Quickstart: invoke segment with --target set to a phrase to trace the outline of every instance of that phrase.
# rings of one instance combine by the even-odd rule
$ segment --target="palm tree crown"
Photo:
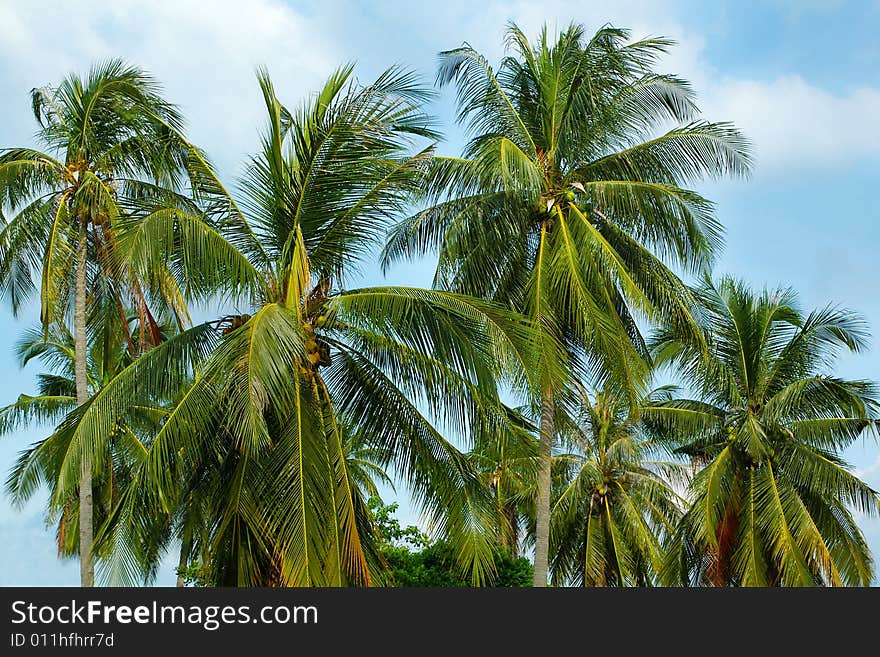
[[[27,148],[7,148],[0,155],[0,201],[8,211],[0,236],[0,284],[16,312],[39,286],[42,320],[45,326],[64,316],[72,300],[79,227],[85,225],[92,297],[102,288],[93,284],[98,277],[114,276],[121,305],[147,313],[143,295],[154,291],[157,300],[170,297],[175,279],[167,262],[149,278],[132,281],[132,271],[124,272],[125,258],[112,245],[134,200],[170,194],[184,183],[189,147],[180,135],[182,120],[176,108],[162,99],[157,84],[149,75],[116,59],[94,67],[86,78],[68,76],[59,86],[38,88],[32,91],[33,110],[40,127],[37,137],[48,150],[43,152]],[[125,304],[127,295],[135,296],[137,303]],[[157,283],[164,279],[164,296]]]
[[[865,347],[866,331],[863,321],[851,313],[831,306],[804,314],[798,310],[792,289],[753,292],[742,283],[726,277],[716,284],[706,281],[699,291],[703,309],[699,316],[705,345],[667,331],[659,333],[655,346],[660,362],[673,362],[696,397],[660,401],[645,409],[645,417],[682,454],[689,455],[700,469],[693,481],[691,504],[670,559],[670,577],[677,581],[746,585],[863,585],[871,582],[871,555],[850,511],[877,513],[878,495],[855,475],[838,454],[872,424],[877,407],[875,386],[869,382],[846,380],[826,374],[840,350],[860,351]]]
[[[657,582],[664,563],[666,541],[674,533],[684,502],[674,490],[673,484],[684,480],[679,463],[654,459],[663,450],[655,444],[624,397],[607,390],[591,396],[584,389],[581,393],[582,414],[579,421],[561,431],[570,450],[554,456],[554,492],[551,516],[551,554],[552,580],[558,584],[573,583],[584,586],[648,586]],[[648,401],[662,394],[662,389],[649,396]]]
[[[572,25],[552,44],[545,29],[534,46],[516,26],[510,26],[506,40],[511,51],[496,73],[485,59],[468,46],[440,54],[439,84],[457,84],[461,120],[472,136],[461,158],[434,157],[427,197],[439,202],[396,226],[385,252],[385,261],[439,247],[438,284],[539,313],[543,303],[554,305],[555,322],[578,329],[583,340],[615,340],[599,334],[597,323],[615,316],[632,333],[628,313],[615,305],[621,297],[639,309],[681,312],[679,283],[653,255],[670,256],[676,264],[691,269],[708,264],[722,234],[708,201],[679,185],[707,175],[745,174],[751,165],[746,141],[730,124],[700,121],[690,85],[674,76],[655,74],[651,68],[672,42],[660,38],[629,43],[626,30],[604,28],[587,40],[581,26]],[[655,135],[669,123],[680,125]]]

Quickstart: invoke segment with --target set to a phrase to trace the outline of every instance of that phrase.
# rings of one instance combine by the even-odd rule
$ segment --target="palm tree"
[[[652,456],[662,451],[642,425],[627,399],[610,391],[597,392],[592,397],[583,389],[579,397],[583,412],[577,422],[561,431],[571,451],[554,456],[554,492],[551,513],[551,573],[554,584],[574,583],[583,586],[649,586],[657,582],[664,563],[666,542],[673,535],[685,503],[673,489],[684,480],[681,463],[653,460]],[[648,401],[663,395],[662,389],[650,394]]]
[[[527,409],[517,409],[511,415],[512,426],[522,427],[524,431],[517,433],[499,431],[480,439],[467,456],[492,494],[500,525],[497,530],[496,544],[508,552],[513,559],[519,558],[521,545],[527,537],[525,533],[534,514],[534,504],[538,458],[538,445],[532,434],[526,432],[534,430],[519,416]]]
[[[32,90],[32,107],[40,127],[37,137],[47,151],[12,147],[0,151],[0,289],[18,312],[39,284],[42,325],[47,328],[72,310],[75,360],[76,401],[80,406],[89,398],[87,326],[97,291],[114,296],[119,313],[132,306],[141,318],[140,329],[154,341],[142,341],[144,349],[155,343],[159,329],[153,316],[158,306],[174,308],[181,326],[188,321],[183,292],[203,292],[218,272],[207,268],[188,282],[194,262],[169,256],[169,248],[195,235],[195,256],[210,236],[205,225],[181,213],[177,226],[161,225],[162,215],[152,218],[152,233],[141,232],[142,213],[160,198],[164,206],[174,197],[182,208],[189,202],[175,192],[182,184],[181,173],[192,170],[195,191],[204,162],[202,156],[180,136],[182,120],[176,108],[161,98],[159,87],[149,75],[116,59],[93,67],[85,79],[71,74],[56,87],[44,87]],[[81,585],[93,586],[92,463],[90,453],[77,447],[71,456],[78,464]]]
[[[456,84],[460,119],[472,137],[460,158],[434,157],[426,186],[428,208],[398,225],[390,236],[383,262],[440,249],[435,286],[494,300],[527,315],[542,330],[539,390],[541,465],[538,481],[535,586],[546,586],[550,520],[551,452],[567,370],[576,381],[611,377],[628,386],[634,400],[639,382],[647,376],[646,351],[634,317],[638,314],[684,327],[690,324],[688,290],[659,258],[667,259],[687,271],[707,265],[722,236],[708,200],[680,185],[707,176],[747,173],[750,166],[747,142],[730,124],[700,121],[690,86],[678,77],[653,73],[652,66],[672,43],[665,38],[629,42],[628,31],[606,26],[588,38],[582,26],[573,24],[551,41],[545,27],[535,45],[513,24],[507,29],[508,54],[496,70],[469,45],[440,54],[439,85]]]
[[[381,447],[373,443],[368,434],[362,429],[351,429],[342,418],[339,423],[340,429],[343,439],[343,450],[346,455],[346,469],[358,493],[363,500],[381,497],[377,486],[377,482],[395,490],[394,482],[381,464],[392,461],[392,455],[385,453]]]
[[[38,394],[34,396],[23,394],[13,403],[0,410],[0,435],[28,426],[56,424],[77,408],[75,377],[75,338],[64,324],[55,322],[46,329],[38,328],[27,331],[15,346],[22,366],[37,358],[47,369],[38,376]],[[58,448],[56,435],[51,432],[49,436],[23,452],[7,478],[6,487],[14,502],[19,505],[27,501],[41,485],[47,485],[51,492],[48,507],[48,517],[57,521],[57,542],[59,556],[68,557],[79,555],[79,512],[77,491],[58,487],[58,474],[65,452]],[[120,495],[131,480],[132,473],[146,454],[145,438],[155,431],[166,411],[159,407],[132,407],[129,417],[117,425],[100,447],[103,452],[97,455],[93,472],[94,518],[98,527],[106,522]],[[90,394],[94,395],[132,361],[137,348],[131,344],[141,333],[136,325],[136,315],[126,315],[126,323],[132,324],[123,329],[118,317],[111,315],[110,320],[94,328],[90,338],[87,367]],[[93,555],[107,564],[106,580],[115,584],[132,584],[142,577],[131,577],[114,557],[113,545],[96,543]],[[147,578],[154,574],[158,555],[142,541],[126,547],[128,554],[134,557]],[[161,340],[174,329],[170,324],[163,322],[159,324]]]
[[[392,68],[368,86],[355,83],[350,66],[336,72],[319,92],[294,113],[281,104],[266,73],[259,76],[269,118],[260,153],[252,159],[243,181],[240,207],[204,166],[202,205],[227,212],[222,227],[228,239],[247,259],[240,276],[249,282],[236,312],[180,333],[139,358],[58,429],[68,440],[87,441],[105,432],[143,399],[175,399],[173,409],[149,442],[149,454],[117,506],[116,544],[137,540],[140,520],[159,509],[172,516],[194,499],[189,517],[202,516],[202,560],[206,582],[245,585],[332,585],[369,583],[371,576],[357,489],[346,459],[344,428],[368,437],[385,467],[392,466],[434,518],[438,532],[455,538],[458,560],[478,581],[492,574],[492,545],[486,528],[494,525],[491,501],[464,456],[445,437],[440,428],[464,437],[508,424],[495,387],[501,369],[527,368],[533,334],[523,319],[490,303],[447,292],[401,287],[345,288],[346,277],[413,194],[431,150],[410,153],[414,140],[435,137],[420,107],[426,94],[411,74]],[[169,206],[163,216],[174,217],[178,210]]]
[[[369,500],[379,500],[378,481],[394,489],[393,481],[380,464],[389,460],[389,456],[372,443],[363,431],[352,430],[344,419],[338,424],[343,441],[343,450],[346,456],[346,467],[351,483],[352,496],[355,509],[355,525],[364,545],[368,568],[373,581],[383,581],[388,571],[388,564],[379,551],[380,542],[369,506]],[[183,501],[178,504],[177,537],[180,543],[177,586],[183,587],[188,573],[194,575],[194,579],[203,585],[207,583],[205,562],[211,559],[210,532],[207,526],[210,515],[209,500],[212,491],[204,488],[191,490]],[[162,547],[167,547],[167,540],[163,540]]]
[[[752,291],[742,282],[725,277],[715,284],[707,279],[698,291],[703,308],[698,319],[708,348],[667,330],[658,334],[655,345],[659,362],[673,363],[695,397],[656,402],[644,410],[644,417],[670,444],[700,467],[691,485],[690,508],[683,519],[669,565],[669,582],[743,586],[868,585],[872,576],[872,557],[850,509],[869,514],[878,512],[878,494],[856,476],[839,453],[872,425],[877,406],[875,386],[869,382],[848,380],[829,375],[836,353],[863,350],[867,333],[864,321],[850,312],[830,306],[804,314],[797,309],[795,293],[790,289]]]

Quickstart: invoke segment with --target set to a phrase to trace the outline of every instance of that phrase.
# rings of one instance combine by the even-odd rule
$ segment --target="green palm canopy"
[[[172,202],[184,207],[192,204],[181,191],[197,193],[198,179],[192,175],[203,165],[202,155],[182,138],[180,112],[161,97],[159,85],[148,74],[117,59],[94,66],[85,78],[70,74],[58,86],[35,88],[31,94],[33,113],[39,125],[37,139],[45,149],[7,148],[0,151],[0,293],[7,297],[17,314],[38,288],[44,329],[72,314],[74,334],[76,402],[81,405],[89,398],[86,327],[95,324],[97,313],[109,308],[103,297],[111,297],[120,316],[133,307],[140,320],[142,349],[148,348],[159,340],[159,328],[153,313],[170,310],[182,326],[189,320],[185,301],[207,291],[218,279],[218,268],[200,260],[200,244],[217,236],[206,223],[189,215],[166,227],[165,236],[144,249],[143,222],[150,206]],[[91,464],[87,453],[79,461],[81,580],[84,587],[92,584]]]
[[[655,345],[659,361],[674,364],[695,397],[659,401],[643,410],[645,419],[680,453],[689,456],[699,470],[692,481],[690,505],[669,558],[667,577],[674,583],[756,586],[868,585],[872,577],[872,558],[852,511],[874,515],[878,509],[878,494],[856,476],[839,453],[872,426],[877,409],[876,388],[871,382],[841,379],[831,374],[835,356],[842,350],[858,352],[865,348],[866,326],[855,314],[830,306],[803,315],[790,288],[754,292],[735,279],[723,278],[717,283],[706,282],[698,291],[702,306],[698,321],[708,347],[670,331],[660,332]]]
[[[628,31],[606,26],[591,36],[574,23],[552,40],[545,27],[534,44],[513,24],[505,35],[508,54],[496,69],[469,45],[440,54],[439,85],[456,85],[460,120],[470,138],[461,157],[433,157],[424,201],[429,207],[397,225],[385,249],[384,262],[439,250],[435,286],[494,300],[527,315],[542,330],[540,380],[542,462],[539,474],[535,584],[546,583],[550,493],[550,457],[555,420],[568,373],[576,380],[613,378],[630,389],[632,398],[647,372],[647,353],[636,323],[637,316],[688,327],[690,292],[663,262],[692,271],[708,265],[723,233],[709,201],[682,186],[706,176],[743,175],[751,168],[747,142],[731,124],[701,121],[690,85],[677,77],[653,72],[655,64],[673,42],[663,38],[630,41]]]
[[[213,219],[239,255],[230,271],[228,290],[237,310],[175,336],[134,361],[60,428],[55,440],[65,441],[70,455],[58,474],[67,486],[81,446],[110,431],[130,407],[147,399],[173,402],[173,408],[148,443],[149,454],[122,497],[106,539],[122,546],[155,534],[150,517],[183,514],[188,520],[193,553],[204,565],[204,581],[230,585],[321,585],[366,584],[372,580],[368,516],[345,450],[346,431],[367,438],[380,467],[391,466],[426,509],[438,532],[454,539],[459,562],[478,582],[491,574],[493,505],[466,458],[444,437],[447,431],[466,438],[509,425],[495,387],[501,370],[526,369],[533,337],[525,321],[493,304],[448,292],[401,287],[346,289],[345,280],[420,183],[429,150],[411,152],[416,140],[435,137],[420,106],[427,96],[412,74],[393,68],[368,85],[357,84],[349,66],[335,73],[321,90],[294,112],[281,105],[267,75],[259,74],[269,120],[260,152],[249,161],[238,204],[205,165],[200,168],[201,210]],[[189,211],[172,204],[151,210],[153,231],[187,216]],[[211,254],[214,243],[205,241],[203,250]]]
[[[554,491],[551,512],[551,580],[558,585],[572,584],[584,586],[650,586],[657,583],[664,564],[666,544],[673,535],[684,508],[684,501],[675,490],[687,479],[680,462],[656,459],[666,451],[656,444],[625,397],[609,390],[592,394],[583,389],[580,396],[581,413],[576,422],[562,428],[563,441],[568,449],[554,457]],[[661,389],[647,398],[647,403],[666,392]]]

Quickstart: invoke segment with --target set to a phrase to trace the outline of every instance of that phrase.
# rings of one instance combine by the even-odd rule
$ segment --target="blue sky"
[[[365,80],[394,62],[411,66],[432,80],[436,52],[467,42],[497,61],[504,24],[511,19],[533,35],[544,21],[561,27],[573,19],[595,29],[606,22],[632,29],[634,36],[665,34],[680,42],[660,67],[693,81],[707,119],[734,121],[755,142],[757,168],[750,180],[700,184],[699,190],[717,203],[719,217],[727,229],[726,246],[715,271],[735,274],[756,285],[790,285],[799,290],[805,308],[837,302],[863,313],[880,337],[880,304],[874,271],[880,239],[876,191],[880,176],[880,0],[766,0],[762,2],[654,2],[649,0],[513,2],[363,2],[255,0],[113,0],[76,2],[0,0],[0,147],[30,144],[35,125],[29,111],[29,89],[53,82],[72,70],[84,71],[95,58],[121,56],[149,70],[164,83],[167,98],[181,105],[190,123],[190,138],[208,151],[227,180],[236,174],[245,154],[254,149],[263,111],[253,71],[258,64],[268,66],[281,99],[293,106],[342,62],[358,61],[358,75]],[[0,585],[78,584],[78,567],[55,558],[52,530],[44,528],[41,497],[19,512],[3,497],[0,510]],[[12,342],[38,316],[35,308],[14,321],[5,305],[0,312],[0,406],[33,389],[35,369],[19,370],[12,357]],[[841,359],[837,373],[848,377],[880,380],[880,340],[868,353]],[[880,489],[880,449],[872,439],[853,447],[847,455],[866,480]],[[461,144],[448,92],[433,107],[449,137],[442,149],[453,153]],[[39,436],[35,431],[0,438],[0,470],[5,475],[17,452]],[[389,274],[388,281],[428,284],[431,262],[400,266]],[[880,520],[861,518],[860,523],[880,561]],[[170,558],[157,583],[174,583]],[[416,512],[404,504],[404,521],[416,521]],[[379,279],[370,267],[363,282]]]

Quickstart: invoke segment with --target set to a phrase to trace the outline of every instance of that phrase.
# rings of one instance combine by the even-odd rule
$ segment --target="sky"
[[[496,62],[503,54],[503,27],[512,20],[531,36],[546,22],[553,28],[579,21],[592,31],[607,23],[630,29],[634,37],[664,35],[678,44],[658,67],[692,81],[706,119],[733,122],[755,143],[756,167],[750,179],[702,183],[695,187],[717,204],[717,215],[726,228],[726,245],[714,272],[733,274],[756,286],[794,286],[807,309],[835,302],[862,313],[880,337],[880,304],[874,271],[880,239],[876,191],[880,176],[880,0],[766,0],[759,2],[615,0],[511,1],[371,2],[256,0],[116,0],[110,1],[0,0],[0,147],[32,145],[36,127],[29,106],[29,89],[58,81],[71,70],[84,73],[97,58],[122,57],[154,74],[164,85],[166,98],[180,106],[188,120],[188,138],[207,151],[225,180],[234,181],[247,154],[256,150],[263,109],[254,70],[265,65],[283,102],[295,106],[341,64],[356,61],[358,78],[366,82],[391,64],[408,65],[432,83],[437,52],[468,43]],[[45,527],[45,494],[16,510],[5,496],[0,501],[0,585],[78,585],[78,564],[56,559],[53,529]],[[36,367],[19,369],[11,347],[21,331],[39,319],[36,308],[25,309],[16,320],[6,305],[0,306],[0,407],[33,390]],[[836,375],[880,381],[880,340],[875,339],[869,352],[840,359]],[[851,447],[846,456],[865,480],[880,490],[880,446],[870,438]],[[450,92],[444,90],[432,107],[447,137],[440,150],[454,154],[462,144]],[[5,476],[17,453],[41,435],[35,430],[0,437],[0,472]],[[429,261],[396,266],[385,281],[429,285],[433,264]],[[880,519],[860,517],[859,522],[880,563]],[[156,584],[174,584],[173,558],[167,558]],[[402,521],[417,522],[417,512],[403,500]],[[366,268],[363,284],[380,282],[376,269]]]

